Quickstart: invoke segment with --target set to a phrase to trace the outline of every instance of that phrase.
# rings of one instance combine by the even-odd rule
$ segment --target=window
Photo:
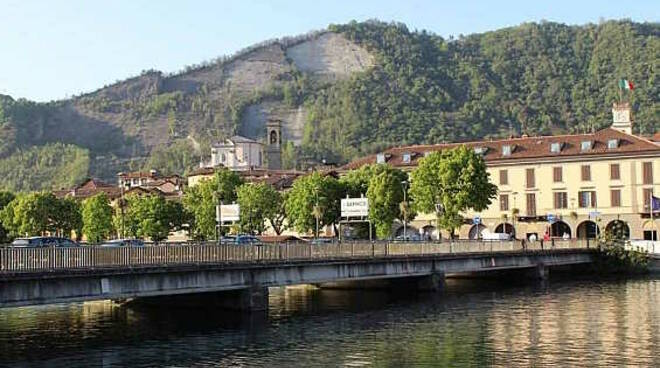
[[[510,156],[513,150],[511,145],[505,145],[503,146],[502,147],[502,155],[505,156]]]
[[[499,184],[502,185],[508,185],[508,170],[500,170],[499,173]]]
[[[536,214],[536,208],[535,193],[527,193],[526,196],[527,216],[535,216]]]
[[[380,164],[381,163],[385,163],[385,155],[382,153],[378,153],[380,154],[377,154],[376,162]]]
[[[554,195],[554,208],[557,209],[564,209],[568,208],[568,204],[567,193],[565,192],[555,192]]]
[[[579,207],[582,208],[589,208],[596,207],[596,192],[594,191],[579,191],[578,193],[579,203]]]
[[[650,203],[651,197],[653,194],[653,190],[651,189],[643,189],[643,195],[644,211],[650,211]]]
[[[558,153],[561,151],[562,145],[561,143],[555,142],[556,143],[551,143],[551,145],[550,149],[552,153]]]
[[[553,170],[553,181],[556,182],[562,182],[563,180],[563,171],[562,167],[554,167]]]
[[[509,209],[509,197],[507,194],[504,194],[500,195],[500,210],[503,211],[508,211]]]
[[[582,165],[581,168],[581,177],[582,181],[591,181],[591,173],[590,166],[588,165]]]
[[[581,144],[581,151],[587,151],[591,150],[592,146],[592,141],[582,141]]]
[[[611,164],[610,167],[610,176],[611,180],[620,180],[620,165],[618,164]]]
[[[474,147],[474,150],[475,154],[482,155],[486,154],[487,150],[488,152],[488,147]]]
[[[527,169],[526,170],[526,187],[529,188],[534,188],[535,186],[535,175],[534,170],[533,168],[529,168]]]
[[[618,148],[619,142],[619,140],[617,139],[610,139],[607,141],[607,145],[608,149],[614,149]]]
[[[411,161],[411,154],[409,153],[404,153],[402,157],[403,164],[404,163],[410,163]]]
[[[620,190],[616,189],[614,189],[610,191],[611,205],[611,207],[620,207],[621,205],[621,194]]]
[[[653,184],[653,167],[652,162],[644,162],[643,165],[643,184]]]
[[[221,156],[221,162],[225,163],[224,162],[226,161],[226,157],[225,153],[222,153]]]

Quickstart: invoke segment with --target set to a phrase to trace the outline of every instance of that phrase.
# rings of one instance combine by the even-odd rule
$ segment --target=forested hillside
[[[610,105],[618,97],[617,80],[625,77],[635,84],[634,92],[626,95],[633,102],[636,132],[649,135],[660,129],[657,79],[660,25],[616,20],[578,27],[548,22],[527,24],[486,33],[447,39],[422,31],[410,31],[405,25],[373,21],[330,26],[327,30],[255,45],[228,58],[220,58],[168,76],[155,70],[65,101],[35,103],[0,95],[0,186],[21,190],[66,186],[85,174],[111,179],[118,170],[152,168],[171,173],[182,173],[195,167],[212,142],[237,133],[261,139],[267,118],[283,120],[284,136],[288,141],[285,164],[294,166],[300,157],[344,161],[393,145],[455,141],[502,136],[512,133],[543,134],[586,131],[610,125]],[[59,160],[52,160],[55,151],[62,151]]]

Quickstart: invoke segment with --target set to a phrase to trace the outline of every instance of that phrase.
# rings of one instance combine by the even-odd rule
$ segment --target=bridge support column
[[[419,291],[440,291],[444,289],[445,279],[444,273],[434,273],[430,275],[417,278],[415,288]]]
[[[549,277],[549,268],[543,264],[537,264],[536,266],[528,271],[528,277],[534,279],[544,281],[548,279]]]
[[[252,287],[250,288],[220,292],[217,294],[217,301],[220,307],[234,310],[249,311],[259,311],[268,309],[269,301],[269,295],[268,288],[264,287]]]

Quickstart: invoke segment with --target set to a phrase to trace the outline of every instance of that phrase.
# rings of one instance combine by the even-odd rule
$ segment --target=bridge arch
[[[553,223],[552,222],[551,229],[551,235],[554,237],[564,237],[564,234],[568,234],[569,239],[573,236],[572,231],[569,225],[565,222],[560,220]]]
[[[628,225],[625,221],[619,220],[613,220],[608,223],[605,230],[611,233],[616,237],[620,237],[624,239],[630,239],[630,229]]]
[[[481,238],[483,238],[483,233],[488,230],[487,227],[481,224],[477,224],[479,225],[472,225],[472,226],[469,231],[468,236],[469,239],[473,240]]]
[[[576,231],[577,233],[577,238],[582,239],[595,239],[600,231],[599,226],[593,221],[589,220],[585,220],[579,224]]]

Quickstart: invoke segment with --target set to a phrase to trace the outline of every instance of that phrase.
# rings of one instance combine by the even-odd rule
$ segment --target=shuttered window
[[[610,167],[610,176],[611,180],[620,180],[620,165],[618,164],[611,164]]]
[[[567,192],[555,192],[554,195],[554,208],[557,209],[563,209],[568,208]]]
[[[499,173],[499,179],[500,185],[508,185],[508,170],[500,170]]]
[[[653,167],[652,162],[644,162],[643,165],[643,184],[653,184]]]
[[[620,190],[616,189],[612,190],[611,189],[610,195],[611,193],[611,207],[620,207],[621,205],[621,194]]]
[[[527,193],[526,196],[527,216],[535,216],[536,214],[536,206],[535,193]]]
[[[529,188],[534,188],[535,186],[535,173],[533,168],[528,168],[530,169],[526,169],[526,187]]]
[[[581,177],[582,181],[591,181],[591,173],[590,166],[588,165],[582,165],[581,168]]]
[[[578,193],[579,207],[582,208],[594,208],[597,206],[596,197],[596,192],[594,191],[580,191]]]
[[[553,170],[553,181],[556,182],[562,182],[563,180],[563,171],[562,167],[554,167]]]
[[[509,209],[509,197],[507,194],[504,194],[500,195],[500,210],[503,211],[508,211]]]
[[[643,189],[643,195],[644,211],[650,211],[650,205],[649,207],[651,197],[653,192],[652,189]]]

